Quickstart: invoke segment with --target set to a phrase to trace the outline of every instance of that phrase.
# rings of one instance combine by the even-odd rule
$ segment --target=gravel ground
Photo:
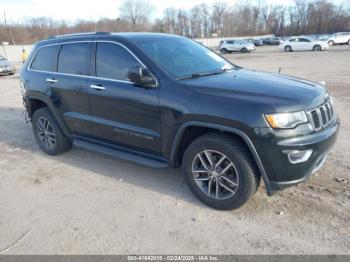
[[[0,254],[209,254],[350,254],[350,149],[350,70],[350,46],[338,46],[327,52],[296,52],[290,53],[278,52],[276,47],[263,47],[250,54],[231,54],[226,57],[244,67],[277,72],[281,66],[282,73],[298,76],[316,81],[326,81],[331,93],[335,99],[337,111],[342,121],[338,142],[330,154],[323,169],[310,178],[307,182],[279,193],[272,197],[267,197],[262,185],[252,200],[239,210],[226,212],[213,210],[203,205],[190,193],[179,170],[164,169],[157,170],[118,160],[74,148],[61,156],[51,157],[40,151],[33,137],[31,127],[24,122],[18,76],[0,77]]]

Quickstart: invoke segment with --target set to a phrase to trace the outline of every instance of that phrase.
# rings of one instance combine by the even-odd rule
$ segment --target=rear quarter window
[[[43,47],[38,49],[32,62],[30,68],[34,70],[44,71],[55,72],[57,71],[57,58],[60,47],[60,45],[52,45],[54,46],[49,46]]]

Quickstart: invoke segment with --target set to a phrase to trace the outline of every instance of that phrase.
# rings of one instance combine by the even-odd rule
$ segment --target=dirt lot
[[[252,54],[231,54],[226,56],[236,63],[245,67],[276,72],[281,67],[282,73],[299,76],[316,81],[326,80],[331,93],[335,99],[337,111],[342,121],[340,136],[336,146],[330,154],[323,169],[302,185],[287,190],[269,198],[261,187],[253,199],[241,209],[231,212],[215,211],[201,204],[189,191],[179,170],[157,170],[76,149],[58,157],[51,157],[40,151],[32,135],[31,126],[24,122],[18,76],[0,77],[0,254],[139,254],[273,254],[350,254],[350,117],[350,46],[339,46],[325,52],[308,52],[290,53],[278,52],[275,47],[264,47]]]

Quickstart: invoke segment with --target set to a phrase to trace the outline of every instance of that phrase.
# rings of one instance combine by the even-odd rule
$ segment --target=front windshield
[[[234,68],[234,66],[212,51],[193,41],[185,38],[178,38],[173,37],[169,38],[154,39],[147,41],[141,41],[136,44],[148,57],[169,74],[178,79],[197,75],[222,72],[225,70],[229,70]]]

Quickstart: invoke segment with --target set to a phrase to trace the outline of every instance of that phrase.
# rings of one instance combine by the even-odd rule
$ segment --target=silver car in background
[[[254,43],[252,43],[237,39],[233,39],[229,40],[222,40],[219,47],[220,53],[225,54],[233,52],[238,52],[247,53],[253,51],[255,51],[255,48]]]
[[[0,55],[0,76],[3,75],[13,75],[16,71],[15,67],[4,57]]]

